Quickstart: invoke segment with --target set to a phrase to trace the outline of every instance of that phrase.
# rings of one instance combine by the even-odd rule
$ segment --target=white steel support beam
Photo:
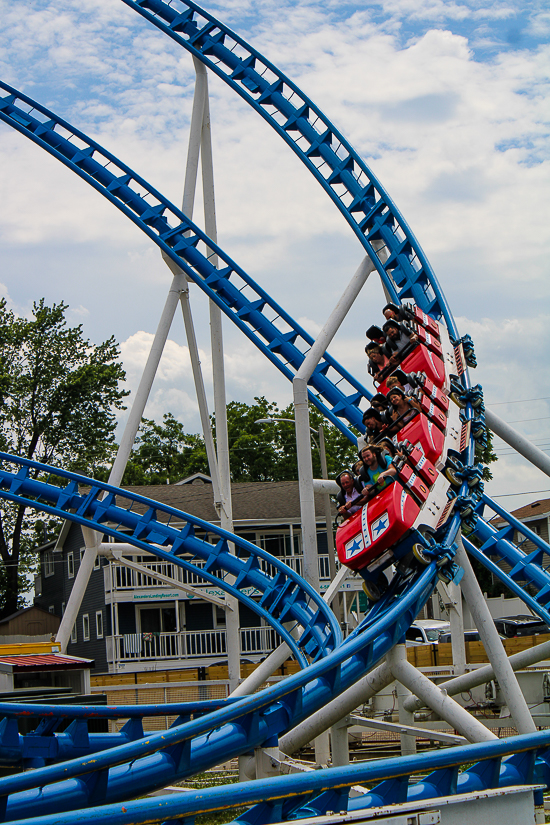
[[[550,457],[537,447],[532,444],[530,440],[521,434],[489,409],[485,409],[485,420],[488,428],[523,456],[531,463],[540,469],[546,475],[550,476]]]
[[[484,598],[459,535],[457,539],[458,548],[455,559],[458,564],[463,568],[464,573],[461,583],[464,596],[488,657],[504,695],[514,723],[519,734],[536,733],[536,728],[526,701],[522,693],[489,610],[488,606]]]
[[[414,721],[414,714],[406,710],[404,703],[407,697],[411,695],[411,691],[398,681],[396,684],[397,688],[398,709],[399,723],[405,727],[411,725]],[[411,734],[405,730],[400,730],[401,755],[403,756],[415,754],[417,751],[415,734]]]
[[[459,675],[464,673],[466,669],[466,652],[464,630],[462,599],[462,593],[460,585],[450,582],[447,586],[450,599],[450,611],[449,616],[451,635],[451,645],[454,668],[454,674]]]
[[[335,544],[334,540],[332,511],[329,491],[323,491],[323,497],[327,542],[327,548],[329,568],[329,573],[331,581],[335,580],[337,571],[335,553]],[[324,480],[328,480],[328,472],[324,428],[322,424],[318,427],[319,447],[319,452],[322,476]],[[333,611],[340,622],[341,620],[341,601],[338,592],[334,595],[333,606]]]
[[[386,660],[395,678],[409,689],[412,693],[421,698],[424,703],[464,736],[471,743],[477,742],[490,741],[498,738],[479,721],[464,709],[443,690],[439,687],[433,684],[430,680],[407,661],[405,644],[398,644],[388,653]]]
[[[332,726],[330,730],[331,749],[332,765],[340,767],[348,765],[350,761],[349,756],[349,743],[348,728],[350,717],[347,716],[338,723]]]
[[[330,727],[335,725],[346,716],[394,681],[394,677],[387,663],[383,663],[361,679],[321,709],[309,717],[283,736],[279,741],[280,750],[287,754],[291,755]]]
[[[455,745],[464,745],[468,743],[465,737],[426,728],[422,728],[382,721],[381,720],[355,716],[352,715],[348,717],[348,726],[357,726],[397,733],[405,734],[413,736],[442,742],[446,744]]]
[[[248,695],[254,693],[277,669],[281,667],[291,654],[290,649],[286,643],[282,643],[265,659],[258,665],[255,669],[230,695],[234,697]],[[325,593],[323,595],[323,600],[330,604],[337,593],[341,584],[351,572],[349,568],[341,567]],[[297,637],[297,632],[291,630],[296,639]]]
[[[440,689],[445,689],[449,695],[455,695],[469,691],[476,687],[495,679],[495,672],[491,664],[471,671],[463,675],[439,684]],[[519,652],[509,657],[510,664],[515,672],[523,669],[542,661],[550,660],[550,640],[536,646]],[[423,707],[423,702],[412,695],[404,703],[407,710],[414,711]]]
[[[227,423],[222,318],[221,309],[213,302],[209,301],[215,418],[216,426],[217,457],[222,507],[220,511],[221,527],[233,533],[233,525],[228,430]],[[207,73],[203,64],[193,57],[197,77],[204,75],[204,84],[205,88],[201,135],[201,161],[205,223],[205,231],[208,237],[217,243],[217,232],[210,116]],[[227,596],[226,629],[229,687],[231,691],[238,686],[240,679],[240,657],[239,606],[238,601],[235,597]],[[217,256],[212,254],[210,261],[216,268],[218,264]]]
[[[174,276],[148,357],[126,424],[112,469],[109,476],[109,483],[116,487],[120,485],[136,436],[169,332],[181,292],[185,289],[185,281],[181,272]],[[80,563],[59,629],[56,635],[56,640],[60,645],[62,652],[66,652],[73,626],[78,614],[95,562],[100,534],[83,526],[82,530],[86,547],[84,555]]]
[[[307,384],[312,374],[338,330],[375,266],[369,258],[365,257],[347,287],[305,358],[293,381],[293,386],[299,486],[304,567],[304,578],[319,591],[318,556],[316,534],[316,524],[314,500]]]

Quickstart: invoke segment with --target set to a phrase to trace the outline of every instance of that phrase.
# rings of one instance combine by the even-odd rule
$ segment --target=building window
[[[96,637],[99,639],[103,638],[103,613],[101,610],[96,612],[95,616],[96,620]]]
[[[89,641],[90,637],[90,631],[89,614],[84,614],[82,617],[83,637],[83,641]]]
[[[54,575],[54,562],[52,550],[44,551],[43,560],[43,566],[44,576],[47,577]]]
[[[99,554],[97,554],[95,559],[94,561],[94,565],[93,569],[96,570],[100,569],[101,565],[101,558]]]
[[[67,559],[68,577],[70,579],[74,578],[75,573],[74,572],[74,556],[73,552],[69,552],[67,555]]]
[[[71,643],[77,643],[77,628],[76,621],[73,625],[71,632]]]
[[[48,608],[48,612],[51,614],[55,614],[55,607],[54,605],[50,605]]]

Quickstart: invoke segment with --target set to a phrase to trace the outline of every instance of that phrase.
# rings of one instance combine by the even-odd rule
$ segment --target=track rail
[[[332,651],[341,640],[341,633],[334,614],[318,593],[294,571],[265,551],[243,539],[193,516],[133,493],[72,473],[0,452],[0,498],[37,509],[91,528],[132,544],[180,567],[223,589],[258,613],[279,633],[302,665]],[[297,626],[300,636],[297,643],[285,625],[287,621]],[[253,588],[260,597],[256,602],[246,591]],[[235,553],[230,552],[229,542],[235,543]],[[205,562],[204,567],[195,565],[194,560]],[[202,539],[195,534],[202,530],[206,536]],[[210,536],[215,537],[215,544],[208,541]]]
[[[444,318],[451,336],[458,339],[454,320],[436,277],[420,245],[398,209],[377,178],[345,138],[313,102],[281,71],[223,23],[189,0],[121,0],[201,61],[256,110],[285,141],[315,177],[339,209],[373,262],[390,294],[397,300],[411,299],[425,311],[437,318]]]
[[[280,622],[296,618],[305,624],[298,650],[325,651],[313,664],[275,686],[223,706],[214,712],[156,734],[79,758],[0,780],[0,813],[6,821],[108,803],[153,790],[223,760],[258,747],[291,728],[350,685],[377,663],[402,636],[433,590],[438,572],[435,561],[409,579],[395,582],[384,612],[361,634],[329,652],[330,645],[340,640],[330,610],[306,584],[296,591],[294,577],[290,587],[281,582],[282,563],[272,586],[268,577],[259,570],[258,559],[273,557],[245,541],[218,529],[220,541],[212,546],[194,536],[197,526],[213,532],[209,525],[174,509],[106,485],[53,468],[0,454],[0,497],[100,530],[175,562],[175,552],[187,552],[208,562],[198,573],[228,572],[237,578],[233,586],[223,579],[214,580],[246,603],[242,588],[249,585],[263,593],[255,610],[263,610],[268,603]],[[227,540],[236,542],[238,556],[225,555]],[[87,483],[90,490],[80,493],[77,483]],[[172,548],[172,554],[153,545],[159,543]],[[30,478],[30,470],[40,470],[41,478]],[[49,718],[56,718],[56,708],[49,708]],[[71,711],[78,717],[77,709],[61,710],[65,716]],[[120,506],[120,500],[127,497],[127,507]],[[15,711],[29,711],[28,707],[19,706]],[[131,530],[131,535],[122,532],[123,528]],[[190,568],[193,563],[181,559]]]
[[[482,544],[479,548],[467,538],[463,539],[468,552],[496,576],[516,595],[520,598],[542,619],[550,625],[550,545],[520,521],[483,493],[475,510],[475,525],[472,535]],[[514,536],[517,531],[536,548],[531,552],[526,552],[514,542]],[[497,524],[482,517],[486,509],[490,510],[502,521]],[[502,562],[507,563],[512,569],[506,573],[498,564]]]
[[[313,343],[313,338],[247,274],[174,205],[136,173],[97,143],[32,99],[0,81],[0,87],[6,94],[0,97],[0,119],[43,148],[82,178],[127,216],[201,288],[282,373],[289,380],[293,379]],[[349,427],[365,432],[359,407],[363,398],[369,399],[372,394],[326,352],[310,379],[309,397],[313,404],[353,442],[356,437]],[[210,261],[214,254],[218,256],[218,269]]]
[[[345,810],[353,811],[408,802],[417,802],[460,794],[525,785],[548,785],[550,780],[550,731],[542,731],[535,734],[440,750],[413,756],[361,762],[342,768],[334,768],[250,782],[214,787],[152,799],[142,799],[126,803],[122,812],[120,805],[107,805],[87,810],[84,814],[99,825],[160,825],[164,822],[182,821],[199,813],[216,813],[236,806],[255,805],[234,821],[246,825],[257,823],[272,823],[324,815]],[[13,825],[77,825],[83,821],[83,813],[78,811],[61,815],[19,819]],[[372,787],[367,794],[349,799],[351,785],[366,784]],[[542,793],[539,789],[535,794],[536,804],[542,804]],[[413,783],[412,778],[419,773],[425,775]],[[465,770],[460,770],[464,763],[471,763]]]

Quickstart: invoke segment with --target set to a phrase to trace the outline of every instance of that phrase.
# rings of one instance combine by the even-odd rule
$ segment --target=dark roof
[[[32,605],[22,608],[6,617],[0,619],[0,624],[7,622],[31,610],[35,611],[37,610],[49,616],[52,614],[36,605]]]
[[[550,498],[547,499],[539,500],[523,506],[515,510],[511,511],[511,515],[520,521],[546,515],[550,512]],[[499,523],[505,521],[499,516],[495,516],[490,521],[494,523]]]
[[[233,518],[235,522],[249,521],[254,522],[267,521],[298,522],[300,518],[299,490],[297,480],[277,482],[233,483],[231,487],[232,492]],[[213,504],[212,486],[208,485],[175,485],[166,485],[130,487],[123,488],[138,494],[191,514],[210,522],[218,522],[219,518]],[[322,494],[315,494],[315,504],[316,514],[320,519],[324,515]]]

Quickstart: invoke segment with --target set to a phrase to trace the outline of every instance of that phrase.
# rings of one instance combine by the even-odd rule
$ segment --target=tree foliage
[[[256,397],[253,404],[233,401],[227,405],[229,448],[232,481],[238,482],[253,482],[295,480],[297,476],[297,464],[294,422],[280,419],[293,419],[293,405],[283,409],[263,397]],[[185,432],[184,426],[170,413],[164,415],[162,425],[144,418],[123,481],[124,485],[173,483],[197,472],[209,473],[206,451],[202,436]],[[315,430],[323,423],[329,476],[334,475],[354,461],[356,453],[354,446],[312,406],[310,410],[311,425]],[[313,466],[314,477],[321,477],[318,442],[318,435],[314,433]],[[279,419],[274,422],[257,423],[260,419]],[[212,420],[214,438],[216,435],[214,416]]]
[[[483,447],[476,451],[476,460],[480,462],[483,466],[483,481],[489,481],[494,477],[488,465],[497,461],[498,461],[498,457],[493,448],[493,432],[487,427],[487,446]]]
[[[49,307],[42,301],[34,304],[31,318],[18,317],[0,301],[0,447],[5,452],[89,475],[100,474],[100,469],[112,460],[114,452],[115,409],[122,409],[125,392],[118,387],[125,375],[120,362],[118,346],[112,338],[96,346],[83,337],[82,326],[68,327],[65,317],[67,305],[62,303]],[[37,537],[42,541],[49,522],[21,506],[0,502],[0,617],[8,615],[21,607],[21,596],[27,585],[25,575],[34,561],[32,550]]]
[[[127,465],[122,484],[128,486],[153,485],[172,483],[198,472],[208,473],[208,465],[204,441],[201,436],[186,433],[183,425],[170,412],[163,415],[163,423],[159,424],[152,420],[142,419],[135,445]]]

